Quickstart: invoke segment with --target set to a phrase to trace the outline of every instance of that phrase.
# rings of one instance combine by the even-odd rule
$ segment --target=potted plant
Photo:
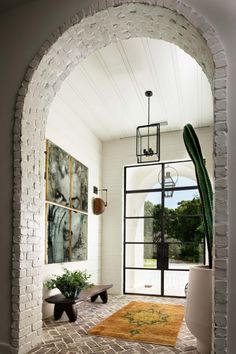
[[[200,354],[211,354],[212,320],[212,281],[213,277],[212,264],[213,225],[213,193],[211,183],[205,165],[198,138],[191,124],[187,124],[184,128],[183,135],[185,146],[194,164],[195,168],[196,177],[198,185],[202,209],[205,232],[208,254],[208,258],[209,266],[204,266],[192,267],[189,273],[189,277],[185,315],[186,324],[191,332],[197,339],[197,349]]]
[[[64,273],[61,275],[55,275],[52,279],[48,280],[45,284],[48,289],[51,290],[55,288],[58,288],[65,297],[70,299],[74,299],[78,298],[80,291],[88,288],[92,286],[93,286],[93,284],[89,282],[91,275],[86,273],[86,271],[82,271],[78,270],[74,271],[71,271],[65,268],[64,269]]]

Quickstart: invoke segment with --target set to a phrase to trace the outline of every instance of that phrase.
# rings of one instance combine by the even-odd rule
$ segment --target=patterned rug
[[[140,302],[132,301],[109,317],[101,322],[97,325],[89,330],[88,334],[93,335],[108,336],[139,342],[144,342],[164,345],[175,346],[176,341],[180,327],[181,326],[184,314],[184,306],[180,305],[159,304],[147,302]]]

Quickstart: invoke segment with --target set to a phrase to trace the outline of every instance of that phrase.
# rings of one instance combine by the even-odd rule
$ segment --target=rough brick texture
[[[49,107],[62,82],[78,63],[91,53],[115,41],[140,36],[161,39],[174,43],[195,58],[207,76],[212,86],[215,101],[214,128],[215,188],[214,220],[215,230],[215,290],[214,297],[215,311],[213,329],[214,352],[218,354],[227,353],[227,301],[228,295],[227,272],[228,245],[227,178],[227,65],[224,50],[214,30],[202,16],[181,1],[175,0],[147,0],[137,1],[99,0],[92,7],[83,10],[76,14],[53,33],[43,45],[30,63],[19,91],[16,105],[14,133],[14,190],[13,207],[14,211],[13,230],[12,269],[12,323],[11,344],[13,353],[25,353],[41,341],[41,323],[42,285],[40,271],[43,264],[42,237],[44,230],[44,186],[43,182],[44,162],[44,146],[45,128]]]

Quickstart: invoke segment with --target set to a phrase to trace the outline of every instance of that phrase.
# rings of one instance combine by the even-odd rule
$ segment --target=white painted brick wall
[[[13,224],[12,285],[14,292],[12,299],[12,341],[13,353],[25,353],[41,339],[41,330],[34,330],[31,325],[32,336],[23,334],[21,330],[26,317],[30,322],[30,313],[37,313],[38,319],[42,316],[40,306],[32,307],[26,311],[26,304],[19,296],[15,297],[15,293],[23,294],[24,287],[27,294],[31,294],[30,286],[37,286],[42,283],[41,272],[43,264],[42,252],[37,250],[35,260],[27,260],[27,250],[21,251],[21,245],[35,245],[40,243],[42,231],[44,192],[43,175],[43,143],[45,136],[45,126],[50,105],[62,82],[77,64],[81,60],[97,49],[119,39],[140,36],[147,36],[153,38],[160,38],[175,43],[195,58],[206,74],[211,84],[213,90],[221,88],[227,92],[227,65],[223,47],[214,30],[211,26],[203,17],[180,0],[99,0],[94,3],[93,7],[84,9],[75,15],[52,34],[43,45],[30,63],[18,95],[16,106],[14,130],[14,190],[13,205],[14,217]],[[215,140],[214,144],[215,166],[215,216],[214,221],[216,233],[215,244],[215,251],[220,247],[226,250],[222,255],[215,254],[215,261],[220,270],[224,271],[227,277],[228,222],[227,203],[227,158],[227,129],[215,124],[214,130]],[[227,353],[227,323],[214,323],[214,353],[219,354]],[[227,98],[223,97],[226,94],[222,91],[215,94],[215,122],[227,122]],[[227,316],[227,303],[228,295],[226,282],[226,292],[215,292],[215,316],[218,316],[218,305],[224,304],[221,314]],[[31,285],[21,285],[22,279],[17,270],[22,269],[28,270],[32,267],[38,272],[33,278]],[[37,303],[42,304],[42,291],[38,291]],[[219,237],[224,240],[224,246],[217,244]],[[212,55],[214,55],[216,69],[214,70]],[[225,231],[219,235],[217,233],[219,229]],[[164,17],[159,17],[160,12]]]

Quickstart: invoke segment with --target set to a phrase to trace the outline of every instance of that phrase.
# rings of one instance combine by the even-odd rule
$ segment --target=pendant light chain
[[[147,152],[150,153],[150,126],[149,128],[150,122],[150,98],[153,94],[153,92],[151,91],[146,91],[145,94],[147,98],[148,96],[148,144],[147,148],[148,146]]]
[[[149,139],[150,139],[149,135],[150,131],[149,129],[150,121],[150,96],[148,96],[148,152],[150,148],[150,143]]]
[[[150,125],[150,96],[148,96],[148,125]]]

